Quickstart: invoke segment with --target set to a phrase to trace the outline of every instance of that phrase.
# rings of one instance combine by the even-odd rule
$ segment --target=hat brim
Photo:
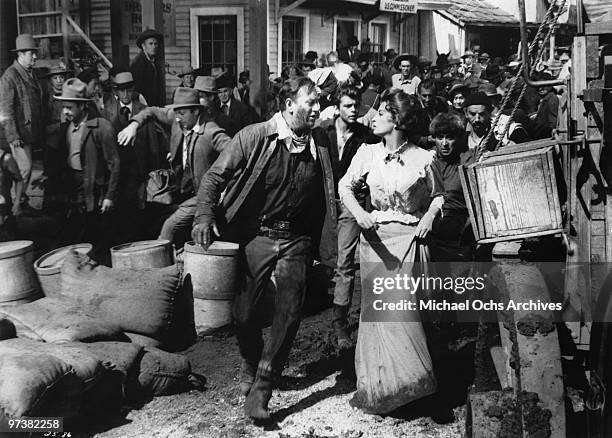
[[[212,94],[217,94],[220,92],[217,90],[205,90],[194,88],[196,90],[200,92]]]
[[[25,51],[38,51],[39,49],[38,47],[34,47],[32,48],[19,48],[9,50],[12,52]]]
[[[117,84],[113,83],[112,86],[113,89],[123,89],[133,87],[135,83],[136,82],[132,81],[127,83]]]
[[[205,106],[201,104],[170,104],[165,106],[165,108],[171,109],[174,110],[184,108],[193,108],[197,107],[201,108],[205,108]]]
[[[55,96],[53,97],[57,100],[64,101],[84,102],[91,102],[92,100],[93,99],[81,98],[71,98],[59,96]]]
[[[44,75],[43,78],[47,78],[56,75],[67,75],[73,73],[73,70],[64,70],[66,71],[54,72],[50,72]]]

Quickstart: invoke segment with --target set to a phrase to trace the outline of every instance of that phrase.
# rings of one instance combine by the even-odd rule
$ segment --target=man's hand
[[[117,139],[119,146],[126,146],[132,144],[136,136],[137,130],[139,125],[138,122],[132,121],[128,126],[118,133]]]
[[[24,146],[24,142],[21,139],[15,140],[9,144],[13,148],[19,147],[23,147]]]
[[[364,229],[370,229],[374,227],[376,223],[373,217],[369,212],[363,211],[355,216],[355,218],[359,226]]]
[[[418,224],[415,231],[415,236],[422,239],[426,237],[432,231],[433,224],[435,217],[433,214],[426,213],[421,219]]]
[[[101,213],[105,213],[111,210],[112,209],[114,204],[112,200],[108,199],[104,199],[102,202],[100,210]]]
[[[195,224],[192,230],[192,237],[195,243],[201,246],[206,250],[212,244],[213,238],[211,231],[211,229],[216,237],[221,237],[217,227],[216,223],[214,222],[206,223],[206,222]]]

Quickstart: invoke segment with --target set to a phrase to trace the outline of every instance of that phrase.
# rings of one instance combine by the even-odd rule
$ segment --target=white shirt
[[[416,95],[418,87],[421,81],[420,77],[416,76],[409,79],[403,79],[401,73],[392,75],[392,87],[402,89],[406,94]]]
[[[290,153],[300,153],[304,151],[304,147],[296,146],[293,142],[292,137],[293,131],[289,127],[286,122],[281,112],[277,112],[272,118],[275,122],[277,128],[278,140],[282,140]],[[310,152],[313,158],[317,158],[316,146],[311,135],[309,140],[310,146]]]
[[[349,131],[347,131],[345,136],[342,136],[342,135],[338,129],[336,129],[337,142],[338,154],[340,161],[342,158],[344,147],[346,143],[350,138],[353,134],[353,132]]]
[[[332,69],[332,71],[336,78],[339,82],[344,82],[348,80],[353,69],[347,64],[339,62],[335,64],[335,65]]]
[[[123,104],[120,100],[119,102],[120,106],[120,109],[126,107],[129,109],[129,114],[130,116],[134,114],[133,113],[132,102],[131,102],[127,105]]]
[[[182,155],[183,168],[186,168],[187,161],[190,157],[192,153],[192,145],[195,140],[195,136],[203,134],[204,128],[205,123],[199,124],[195,123],[197,124],[189,131],[184,132],[184,137]]]

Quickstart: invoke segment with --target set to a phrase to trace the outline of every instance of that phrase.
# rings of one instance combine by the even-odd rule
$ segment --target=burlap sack
[[[116,324],[87,309],[70,299],[59,297],[46,297],[30,303],[13,306],[6,306],[0,309],[0,315],[3,315],[17,326],[19,336],[20,332],[19,327],[24,327],[35,334],[37,338],[49,343],[68,342],[90,342],[110,340],[127,340],[120,327]],[[24,337],[33,337],[26,333]]]
[[[181,354],[169,353],[155,348],[147,347],[141,360],[138,380],[141,387],[145,394],[149,394],[157,396],[164,395],[169,395],[187,391],[191,388],[189,381],[189,376],[191,372],[191,368],[190,363],[187,357]]]
[[[62,270],[62,283],[61,296],[70,298],[87,310],[118,326],[124,330],[159,340],[164,348],[174,350],[185,348],[195,341],[195,329],[192,316],[190,325],[188,315],[183,314],[189,306],[181,284],[181,274],[176,265],[165,268],[153,269],[114,269],[103,266],[94,266],[86,256],[73,252],[67,255]]]

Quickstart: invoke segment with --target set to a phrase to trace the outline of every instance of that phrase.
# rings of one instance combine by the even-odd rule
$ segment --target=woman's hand
[[[363,210],[355,216],[355,218],[359,226],[364,229],[370,229],[374,227],[376,223],[374,218],[372,214],[369,213],[364,210]]]
[[[418,224],[415,231],[415,235],[417,238],[424,239],[431,232],[433,225],[434,220],[436,216],[427,212],[421,219]]]

